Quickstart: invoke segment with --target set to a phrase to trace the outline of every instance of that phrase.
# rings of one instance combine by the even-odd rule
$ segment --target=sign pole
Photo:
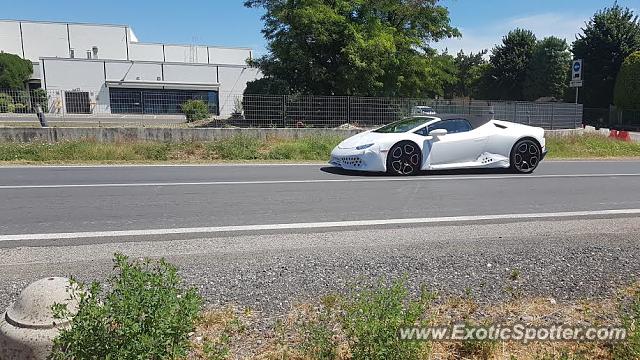
[[[579,87],[574,88],[576,89],[575,104],[578,104],[578,99]]]

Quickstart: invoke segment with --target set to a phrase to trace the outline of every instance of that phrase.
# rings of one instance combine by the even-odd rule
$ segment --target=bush
[[[33,72],[33,66],[30,60],[23,59],[18,55],[2,52],[0,55],[0,89],[22,90],[25,89],[25,84],[30,78]]]
[[[182,112],[186,115],[187,121],[189,122],[206,119],[210,116],[208,105],[202,100],[188,100],[182,104],[181,107]]]
[[[55,305],[53,310],[56,317],[70,319],[70,328],[62,330],[59,336],[55,339],[51,359],[155,359],[174,358],[185,355],[189,347],[188,335],[194,328],[194,324],[202,307],[202,301],[195,289],[185,289],[175,267],[162,260],[156,261],[148,260],[130,261],[123,255],[116,254],[114,267],[117,272],[109,281],[107,292],[96,281],[87,288],[84,284],[75,283],[78,290],[71,293],[71,297],[79,301],[78,313],[73,318],[64,306]]]
[[[614,92],[614,103],[618,108],[625,109],[640,109],[640,51],[637,51],[628,56],[623,63],[617,76]]]
[[[417,359],[421,357],[424,343],[413,341],[401,340],[398,334],[400,328],[419,326],[426,326],[427,322],[424,317],[428,306],[433,298],[432,294],[424,292],[421,298],[417,301],[408,299],[408,291],[404,283],[398,282],[389,287],[382,286],[373,290],[366,290],[353,295],[343,304],[344,316],[342,323],[345,333],[350,341],[350,348],[354,359]]]
[[[0,113],[11,113],[15,112],[15,105],[12,97],[8,94],[4,93],[0,93]]]

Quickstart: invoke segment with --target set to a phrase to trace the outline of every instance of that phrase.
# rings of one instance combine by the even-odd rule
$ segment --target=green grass
[[[252,160],[273,161],[324,161],[328,159],[331,149],[343,139],[337,136],[314,136],[295,139],[272,138],[264,140],[246,136],[236,136],[211,142],[186,142],[182,143],[142,142],[101,143],[93,141],[66,141],[53,144],[41,143],[0,143],[0,162],[17,163],[100,163],[141,162],[197,162],[220,161],[248,161]]]
[[[546,144],[548,151],[548,158],[555,159],[578,158],[609,158],[632,157],[640,157],[640,143],[628,142],[611,139],[605,136],[593,134],[585,134],[566,137],[548,137]]]
[[[209,142],[166,143],[162,142],[134,142],[100,143],[88,140],[78,141],[66,141],[53,144],[41,143],[0,143],[0,162],[7,163],[142,163],[175,162],[183,163],[196,162],[237,161],[326,161],[329,157],[331,149],[343,139],[339,136],[312,136],[295,139],[291,138],[274,138],[262,139],[246,136],[236,136]],[[611,158],[640,157],[640,143],[624,142],[597,135],[578,135],[567,137],[551,137],[547,138],[548,158],[552,159],[575,158]]]

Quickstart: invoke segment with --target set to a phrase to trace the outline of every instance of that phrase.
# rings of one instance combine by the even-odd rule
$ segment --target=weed
[[[163,260],[143,260],[131,261],[124,255],[116,254],[114,261],[116,274],[109,279],[106,292],[100,283],[95,282],[88,286],[74,281],[76,290],[69,295],[79,301],[78,310],[74,317],[63,305],[54,305],[53,310],[56,317],[70,320],[70,327],[61,331],[55,340],[51,359],[131,359],[135,358],[156,359],[183,356],[189,348],[188,334],[193,331],[195,322],[201,309],[202,300],[194,288],[185,289],[176,268]]]
[[[354,359],[419,359],[425,343],[401,340],[398,334],[399,329],[416,326],[426,326],[427,322],[424,317],[433,297],[431,293],[424,293],[419,300],[412,300],[408,298],[409,292],[403,282],[397,282],[388,287],[383,284],[377,289],[367,290],[352,294],[350,298],[346,299],[342,306],[344,314],[341,320],[344,331],[350,342],[351,351]]]

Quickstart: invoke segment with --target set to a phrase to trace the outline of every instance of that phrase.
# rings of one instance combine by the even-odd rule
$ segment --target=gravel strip
[[[169,241],[114,243],[54,247],[20,247],[0,250],[0,309],[4,309],[28,283],[42,277],[74,275],[81,280],[104,279],[111,271],[111,253],[120,251],[133,256],[165,256],[180,267],[186,281],[199,288],[210,305],[232,304],[278,315],[288,311],[294,303],[318,299],[324,294],[347,291],[354,287],[375,283],[380,279],[393,280],[405,278],[412,291],[417,292],[423,286],[446,295],[471,294],[478,302],[495,302],[517,297],[542,296],[564,301],[612,296],[616,290],[637,280],[640,273],[640,218],[616,218],[605,219],[521,222],[448,226],[427,226],[288,234],[253,235]]]

